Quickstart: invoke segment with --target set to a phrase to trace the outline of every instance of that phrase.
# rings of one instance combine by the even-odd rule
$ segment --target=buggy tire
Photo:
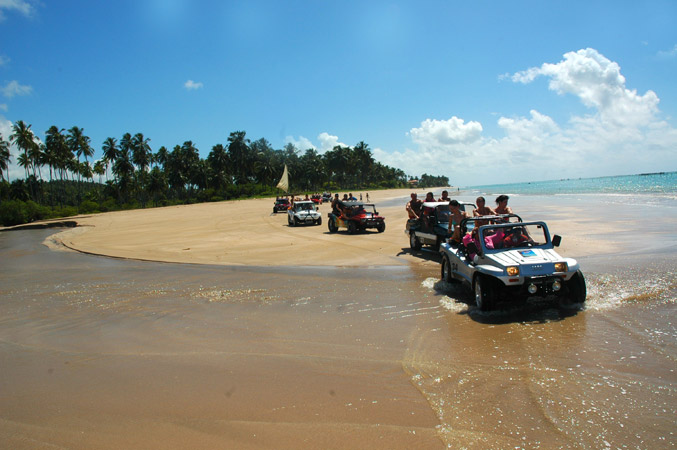
[[[482,311],[489,311],[493,309],[495,298],[495,285],[489,277],[481,275],[478,275],[474,283],[475,301],[476,307]]]
[[[415,232],[410,232],[409,237],[410,244],[410,248],[413,250],[420,250],[422,245],[419,239],[416,237]]]
[[[335,233],[338,229],[338,228],[336,224],[336,219],[330,217],[328,221],[328,229],[330,233]]]
[[[288,216],[288,225],[291,227],[295,225],[295,223],[292,219],[292,218]]]
[[[351,221],[348,224],[348,233],[350,234],[354,234],[357,232],[357,228],[355,224],[355,222]]]
[[[380,223],[377,227],[377,231],[380,233],[384,232],[386,227],[385,224],[386,223]]]
[[[455,280],[452,275],[450,259],[447,255],[444,255],[442,259],[441,268],[441,279],[447,283],[451,283]]]
[[[560,305],[564,307],[570,307],[577,304],[583,304],[586,299],[587,293],[585,280],[582,273],[579,269],[566,284],[567,288],[567,292],[564,297],[561,297],[560,301]]]
[[[322,223],[322,219],[321,217],[317,219],[316,224],[317,225],[321,225]]]

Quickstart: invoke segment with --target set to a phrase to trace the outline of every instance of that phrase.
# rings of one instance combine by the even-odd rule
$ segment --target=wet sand
[[[677,283],[675,229],[666,227],[675,217],[674,211],[646,211],[647,223],[632,223],[633,211],[574,199],[512,198],[511,205],[529,219],[546,218],[552,231],[564,235],[562,253],[580,260],[588,282],[588,302],[584,310],[564,311],[538,302],[518,309],[481,313],[473,308],[469,292],[439,281],[439,262],[434,252],[409,250],[404,228],[403,191],[375,199],[388,224],[385,234],[328,234],[325,226],[288,228],[284,215],[271,215],[270,199],[109,214],[79,220],[88,226],[54,235],[55,230],[0,232],[0,440],[4,448],[299,448],[673,448],[675,444],[677,331],[674,324]],[[132,259],[118,259],[50,249],[40,243],[59,241],[84,251]],[[141,259],[211,264],[164,264]],[[611,224],[602,220],[611,211],[617,216]],[[252,217],[246,221],[232,211],[245,211]],[[641,231],[643,240],[624,243]]]

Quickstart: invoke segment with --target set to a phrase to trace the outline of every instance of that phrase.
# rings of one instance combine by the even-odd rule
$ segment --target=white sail
[[[288,174],[287,165],[285,164],[283,173],[281,178],[279,182],[276,187],[283,190],[286,194],[288,191],[289,187]]]

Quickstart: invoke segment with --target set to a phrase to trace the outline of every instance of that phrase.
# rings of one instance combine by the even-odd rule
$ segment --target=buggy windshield
[[[532,224],[517,223],[509,225],[492,227],[490,226],[480,228],[480,232],[483,243],[487,250],[504,249],[524,249],[541,247],[550,244],[550,238],[547,229],[543,224],[537,223]]]
[[[449,206],[447,205],[441,205],[436,207],[436,216],[438,223],[448,223],[449,221],[450,213]]]

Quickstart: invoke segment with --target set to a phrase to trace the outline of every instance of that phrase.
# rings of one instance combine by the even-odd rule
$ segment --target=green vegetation
[[[424,173],[418,180],[418,187],[423,188],[430,187],[449,186],[449,181],[448,177],[444,176],[437,176],[429,175]]]
[[[162,146],[153,154],[148,139],[142,133],[124,134],[120,140],[110,137],[102,144],[103,158],[92,165],[90,160],[95,152],[82,128],[74,127],[66,131],[54,125],[47,130],[44,143],[38,142],[29,125],[17,120],[8,141],[0,135],[0,224],[7,226],[51,218],[107,211],[275,195],[280,193],[275,187],[286,163],[290,176],[290,190],[297,193],[308,192],[406,187],[408,178],[402,170],[389,167],[375,161],[367,144],[361,141],[354,147],[337,146],[320,156],[313,148],[301,154],[292,143],[277,151],[264,138],[251,142],[244,131],[231,132],[226,144],[215,144],[206,159],[201,159],[198,150],[190,140],[176,146],[170,151]],[[10,142],[19,149],[18,164],[25,169],[25,178],[10,182],[7,170],[10,160]]]

